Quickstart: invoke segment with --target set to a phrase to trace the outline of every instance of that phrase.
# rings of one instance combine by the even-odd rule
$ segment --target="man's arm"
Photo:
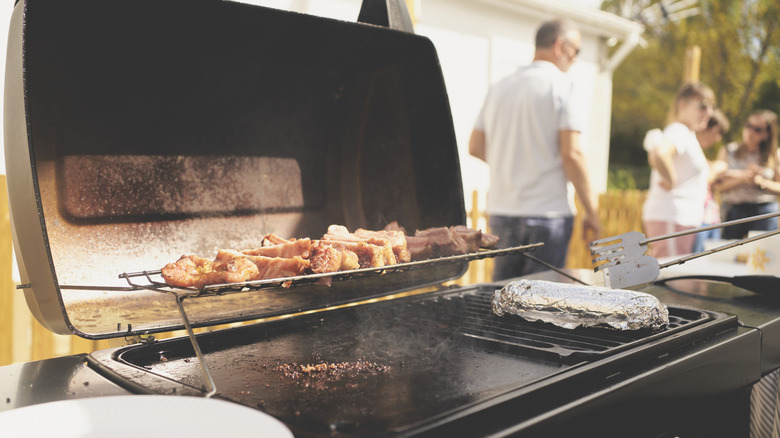
[[[566,176],[573,184],[582,206],[585,210],[583,218],[583,239],[587,242],[600,238],[601,226],[598,210],[598,194],[592,190],[588,173],[587,160],[580,146],[580,135],[579,131],[563,130],[558,134],[560,151]]]
[[[648,154],[648,162],[651,168],[656,170],[661,177],[660,186],[667,190],[673,189],[677,184],[677,176],[673,160],[677,153],[676,147],[667,139],[662,130],[658,129],[651,129],[645,135],[643,145]]]
[[[471,155],[484,161],[486,161],[486,152],[485,135],[484,131],[478,129],[474,129],[471,134],[469,142],[469,152]]]

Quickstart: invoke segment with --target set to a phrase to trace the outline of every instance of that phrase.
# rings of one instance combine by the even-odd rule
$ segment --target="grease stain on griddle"
[[[335,382],[347,378],[353,378],[360,375],[373,376],[391,371],[391,367],[374,361],[370,361],[363,359],[335,363],[331,362],[322,362],[311,364],[285,363],[272,368],[273,371],[281,374],[284,378],[296,380],[306,387],[312,387],[316,389],[327,389],[327,382]],[[347,383],[347,387],[356,387],[356,385]]]

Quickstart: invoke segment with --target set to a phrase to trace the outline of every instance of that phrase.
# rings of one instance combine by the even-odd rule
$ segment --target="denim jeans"
[[[759,203],[752,203],[736,204],[729,206],[726,215],[726,221],[736,220],[758,215],[775,212],[778,210],[778,202]],[[778,228],[778,217],[771,218],[730,226],[723,229],[723,235],[724,239],[740,239],[746,237],[748,232],[752,230],[769,231],[774,230]]]
[[[490,232],[500,237],[499,247],[510,247],[537,243],[545,244],[528,253],[556,267],[564,267],[573,228],[574,220],[572,216],[552,218],[542,217],[522,217],[490,216]],[[520,254],[507,256],[497,257],[494,262],[493,280],[498,281],[547,270],[548,268]]]
[[[716,229],[700,232],[696,234],[693,246],[692,253],[696,253],[704,251],[704,244],[707,239],[720,239],[722,234],[722,229]],[[714,224],[702,224],[702,226],[708,226]]]

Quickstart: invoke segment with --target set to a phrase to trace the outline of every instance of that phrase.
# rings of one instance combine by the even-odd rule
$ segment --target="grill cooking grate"
[[[382,275],[394,272],[401,272],[453,263],[465,262],[494,257],[525,253],[543,245],[543,243],[536,243],[528,245],[492,250],[482,250],[478,252],[397,264],[373,268],[365,268],[353,270],[319,274],[310,274],[299,276],[226,284],[207,285],[200,289],[190,288],[177,288],[167,285],[161,278],[161,270],[121,273],[118,277],[125,279],[133,290],[143,289],[169,293],[173,291],[181,295],[191,297],[208,296],[270,288],[289,287],[301,284],[310,284],[324,278],[331,278],[335,280],[342,280],[361,277]],[[70,286],[81,288],[81,286]]]
[[[498,316],[492,313],[492,292],[467,291],[462,293],[440,297],[435,297],[416,303],[410,303],[406,306],[417,306],[419,311],[410,310],[420,324],[433,324],[457,331],[461,335],[478,342],[485,342],[506,350],[513,350],[568,363],[591,360],[599,356],[610,355],[692,327],[712,319],[709,314],[698,310],[674,307],[669,309],[669,326],[661,331],[642,330],[624,331],[607,328],[586,328],[566,329],[547,323],[527,321],[516,315]]]

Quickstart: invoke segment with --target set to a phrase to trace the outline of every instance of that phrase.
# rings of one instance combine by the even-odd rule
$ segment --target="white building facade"
[[[464,192],[468,200],[474,189],[483,195],[487,190],[489,178],[487,164],[468,155],[468,140],[477,114],[490,85],[513,72],[520,66],[530,63],[533,57],[535,32],[541,23],[555,17],[568,18],[576,22],[582,32],[582,49],[578,61],[569,71],[581,94],[582,110],[589,118],[588,128],[582,137],[583,147],[587,150],[594,186],[601,192],[606,191],[608,167],[613,71],[636,46],[644,29],[640,24],[597,9],[600,0],[589,1],[539,0],[408,0],[413,18],[416,33],[430,38],[437,48],[449,96],[463,173]],[[362,0],[241,0],[245,2],[349,21],[356,20]],[[485,196],[479,196],[483,203]]]
[[[578,23],[583,34],[582,49],[579,61],[569,70],[582,94],[583,109],[590,117],[588,131],[583,133],[583,146],[587,149],[595,187],[601,191],[606,190],[612,91],[612,72],[638,42],[643,29],[642,25],[596,9],[599,0],[408,0],[415,24],[415,33],[429,37],[437,48],[448,91],[463,171],[464,191],[468,195],[474,190],[487,191],[489,169],[486,164],[468,155],[468,140],[473,124],[489,85],[531,61],[535,31],[542,22],[554,17],[566,17]],[[362,0],[239,0],[243,2],[355,22]],[[7,27],[12,7],[0,11],[0,18]],[[5,172],[2,149],[0,144],[0,174]],[[4,63],[6,42],[4,38],[0,43],[2,59]],[[615,45],[612,56],[607,52]],[[8,31],[1,33],[5,39]]]

